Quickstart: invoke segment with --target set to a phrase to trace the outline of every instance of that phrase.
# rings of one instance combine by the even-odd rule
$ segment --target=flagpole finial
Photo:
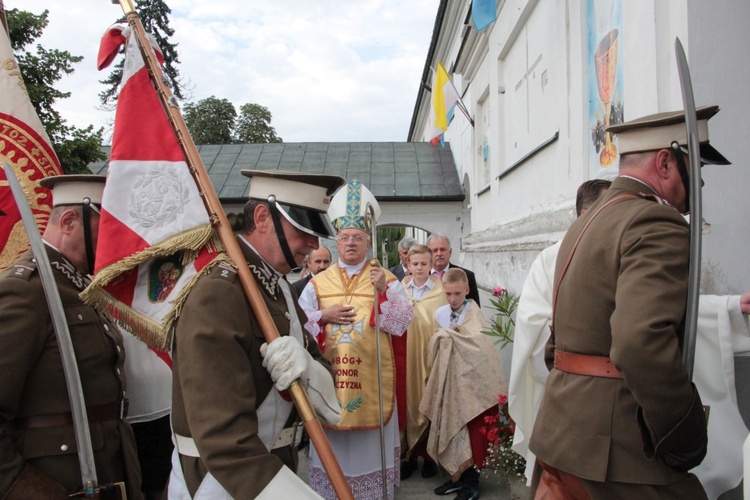
[[[123,10],[124,14],[130,14],[130,13],[135,11],[135,7],[132,0],[112,0],[113,5],[114,4],[118,4],[118,2]]]

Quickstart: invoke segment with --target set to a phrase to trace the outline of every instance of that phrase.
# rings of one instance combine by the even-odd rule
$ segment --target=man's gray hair
[[[399,241],[398,245],[398,249],[401,250],[408,249],[412,246],[417,243],[416,239],[412,237],[404,237]]]
[[[427,243],[428,247],[430,243],[435,240],[439,239],[443,239],[447,242],[448,248],[452,248],[450,240],[448,236],[444,234],[436,233],[432,233],[427,239],[426,245]]]

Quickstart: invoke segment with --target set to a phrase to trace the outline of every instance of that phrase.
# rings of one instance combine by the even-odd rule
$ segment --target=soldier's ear
[[[671,152],[667,149],[663,149],[658,151],[655,157],[655,162],[656,170],[660,178],[666,179],[669,177],[670,161],[673,157]]]
[[[78,220],[79,216],[78,212],[75,209],[71,208],[63,211],[61,215],[59,220],[60,228],[65,232],[71,231],[76,221]]]
[[[264,204],[259,204],[254,210],[253,214],[255,225],[256,230],[263,232],[267,231],[269,227],[273,226],[271,215],[268,206]]]

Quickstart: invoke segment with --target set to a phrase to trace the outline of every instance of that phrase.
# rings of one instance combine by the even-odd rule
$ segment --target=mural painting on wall
[[[603,178],[615,176],[617,172],[617,146],[611,135],[605,131],[606,126],[623,122],[624,109],[623,96],[622,53],[619,48],[622,31],[621,0],[589,0],[587,7],[589,61],[589,123],[591,139],[589,150],[590,173],[592,178]]]

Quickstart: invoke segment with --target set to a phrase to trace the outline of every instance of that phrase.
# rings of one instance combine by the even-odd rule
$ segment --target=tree
[[[44,11],[39,15],[16,9],[6,11],[9,34],[14,52],[18,61],[31,102],[48,134],[65,173],[90,173],[86,165],[107,158],[101,150],[103,127],[95,132],[92,124],[82,129],[67,125],[65,121],[54,107],[55,101],[70,97],[70,92],[61,92],[52,86],[64,76],[74,72],[73,65],[81,61],[83,56],[73,56],[68,52],[55,49],[49,50],[37,44],[35,53],[25,50],[26,46],[38,39],[48,24],[48,10]]]
[[[251,103],[242,105],[239,119],[233,104],[229,101],[212,96],[195,103],[189,103],[184,106],[184,118],[195,143],[200,144],[264,143],[282,142],[281,138],[277,136],[274,128],[270,124],[272,116],[269,110],[262,105]]]
[[[233,133],[237,114],[233,104],[226,99],[220,99],[212,96],[200,101],[196,104],[188,103],[184,108],[184,118],[195,144],[233,144]]]
[[[164,56],[164,62],[163,71],[175,96],[181,100],[185,99],[187,90],[180,78],[177,66],[180,62],[177,51],[177,44],[169,43],[169,38],[174,34],[174,30],[169,26],[169,16],[171,10],[163,0],[135,0],[135,6],[144,27],[147,32],[153,35]],[[122,79],[124,59],[121,59],[114,67],[109,76],[99,82],[107,85],[106,89],[99,94],[100,99],[105,109],[114,109],[118,95],[118,88]],[[124,22],[126,18],[122,17],[118,22]]]
[[[405,234],[405,227],[401,226],[379,226],[377,230],[378,247],[377,251],[378,257],[384,264],[386,261],[382,254],[382,244],[385,243],[388,267],[392,267],[401,261],[398,252],[398,244]]]
[[[271,126],[272,113],[267,108],[259,104],[249,103],[241,106],[239,119],[237,121],[235,132],[237,142],[244,143],[276,143],[283,142],[281,138],[276,135],[275,128]]]

